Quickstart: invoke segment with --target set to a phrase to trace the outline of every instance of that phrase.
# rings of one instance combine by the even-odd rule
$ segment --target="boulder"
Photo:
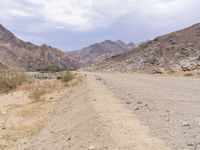
[[[200,55],[197,60],[200,61]]]

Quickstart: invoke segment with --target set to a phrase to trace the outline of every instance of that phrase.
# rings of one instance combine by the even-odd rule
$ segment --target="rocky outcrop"
[[[4,68],[15,67],[20,67],[30,71],[49,69],[73,69],[77,67],[77,65],[76,60],[72,57],[57,49],[47,45],[38,46],[33,44],[29,42],[25,42],[16,37],[16,36],[1,25],[0,26],[0,69]]]
[[[124,53],[125,53],[136,48],[136,44],[132,43],[127,44],[119,40],[117,41],[113,41],[107,40],[101,43],[97,43],[90,46],[82,49],[80,50],[68,52],[68,54],[74,57],[78,60],[81,65],[81,66],[85,66],[92,63],[100,62],[107,58]]]
[[[110,71],[129,72],[139,72],[158,73],[186,71],[194,71],[200,69],[200,29],[200,24],[196,24],[190,27],[170,34],[155,38],[154,40],[145,42],[133,51],[127,53],[112,57],[102,62],[91,66],[84,69],[86,70]]]

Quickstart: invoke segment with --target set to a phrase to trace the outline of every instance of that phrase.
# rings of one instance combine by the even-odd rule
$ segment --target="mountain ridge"
[[[25,42],[22,40],[16,37],[13,33],[8,30],[2,25],[0,25],[0,69],[3,69],[13,67],[18,67],[23,68],[29,71],[43,70],[46,69],[72,69],[77,68],[78,64],[77,64],[75,59],[56,48],[54,48],[45,44],[44,44],[40,46],[35,45],[29,42]]]
[[[132,51],[119,55],[111,57],[100,63],[98,63],[89,67],[84,68],[85,70],[94,71],[107,71],[128,72],[132,72],[155,73],[164,73],[192,71],[199,70],[200,68],[200,63],[199,59],[200,55],[200,24],[198,23],[187,28],[177,31],[173,32],[169,34],[157,37],[154,39],[146,42],[142,44],[137,48]]]

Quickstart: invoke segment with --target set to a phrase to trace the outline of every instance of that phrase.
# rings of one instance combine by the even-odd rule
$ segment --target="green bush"
[[[47,68],[45,69],[40,71],[40,73],[52,73],[64,71],[64,69],[56,68]]]
[[[61,81],[64,82],[68,82],[74,78],[74,74],[73,74],[69,71],[65,71],[62,77],[61,76]]]
[[[21,69],[18,69],[14,68],[16,69],[1,70],[0,73],[0,92],[6,92],[10,90],[14,89],[19,85],[26,81],[26,78],[25,71]]]

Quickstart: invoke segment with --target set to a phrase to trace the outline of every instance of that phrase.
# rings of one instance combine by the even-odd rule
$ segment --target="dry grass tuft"
[[[72,87],[73,87],[77,85],[83,81],[85,77],[85,76],[80,75],[76,75],[74,78],[74,79],[67,83],[65,83],[65,86]]]
[[[29,94],[29,98],[35,100],[32,102],[36,102],[41,101],[41,96],[45,94],[46,93],[45,89],[41,88],[37,88],[35,89]]]
[[[31,103],[22,107],[21,107],[17,109],[16,108],[15,115],[16,113],[17,117],[21,117],[25,119],[30,119],[36,117],[34,118],[39,118],[37,117],[41,115],[40,114],[47,112],[52,108],[56,106],[57,102],[55,101],[46,101],[48,102],[35,103]]]
[[[45,89],[46,93],[51,93],[55,91],[59,91],[63,90],[64,86],[64,83],[58,80],[48,80],[39,82],[31,83],[26,83],[22,85],[17,89],[19,90],[29,92],[31,92],[36,89],[38,88]]]
[[[65,79],[63,80],[68,82],[64,82],[60,80],[49,80],[41,81],[33,83],[28,83],[28,82],[20,86],[18,89],[19,90],[25,91],[29,93],[28,96],[29,98],[33,100],[33,102],[39,102],[41,101],[41,97],[45,95],[46,96],[50,95],[48,94],[58,93],[63,92],[61,91],[68,89],[66,88],[72,87],[78,84],[83,81],[84,76],[80,75],[78,75],[70,73],[70,76],[68,73],[64,73],[63,75]],[[70,81],[67,80],[71,79],[70,80]]]
[[[0,138],[0,144],[1,142],[2,146],[6,146],[8,148],[9,145],[13,145],[13,141],[17,141],[17,140],[32,136],[37,133],[40,132],[38,131],[44,127],[44,124],[46,120],[44,119],[38,119],[33,122],[33,124],[29,125],[22,125],[22,124],[19,126],[14,126],[10,127],[4,132]]]
[[[14,89],[19,85],[26,81],[26,78],[25,71],[21,69],[14,68],[14,69],[5,70],[1,70],[0,73],[0,92],[6,92],[10,90]]]
[[[31,102],[39,102],[41,101],[41,97],[47,94],[51,94],[55,92],[59,92],[63,90],[64,88],[64,83],[60,81],[56,80],[46,80],[48,81],[37,82],[29,84],[29,83],[24,84],[17,89],[20,90],[25,91],[29,93],[28,96],[31,100],[34,100]]]

